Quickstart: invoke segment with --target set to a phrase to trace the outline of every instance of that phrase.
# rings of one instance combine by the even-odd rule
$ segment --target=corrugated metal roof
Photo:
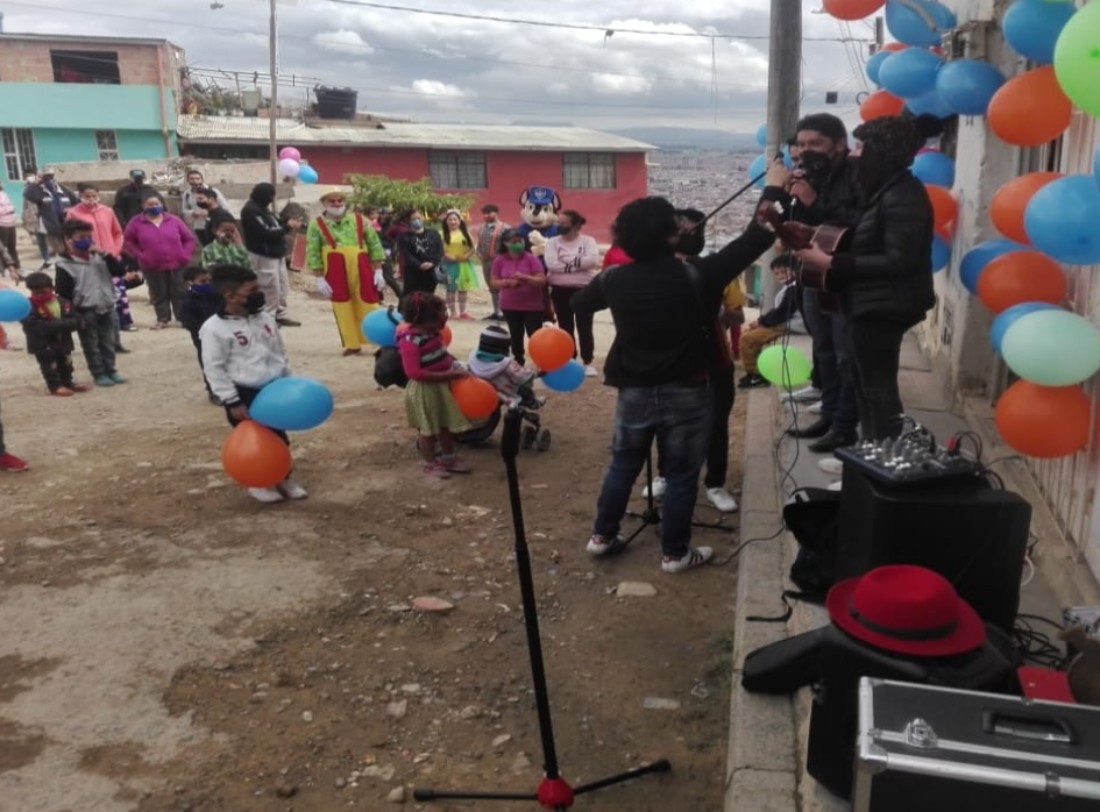
[[[277,123],[277,139],[282,144],[321,144],[390,147],[425,147],[443,149],[504,149],[526,151],[590,151],[617,152],[656,150],[655,146],[632,139],[585,128],[488,125],[464,125],[387,122],[380,128],[365,126],[316,126],[289,119],[280,119]],[[233,142],[267,144],[270,122],[265,118],[180,115],[176,129],[181,140],[194,142],[217,143]]]

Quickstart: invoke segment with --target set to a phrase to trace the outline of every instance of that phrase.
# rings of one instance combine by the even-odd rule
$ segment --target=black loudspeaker
[[[955,478],[915,486],[891,487],[875,482],[850,465],[844,465],[836,571],[836,580],[859,576],[876,567],[889,564],[911,564],[923,566],[944,576],[983,619],[1011,631],[1018,610],[1021,578],[1029,535],[1031,504],[1015,493],[992,489],[987,480]]]

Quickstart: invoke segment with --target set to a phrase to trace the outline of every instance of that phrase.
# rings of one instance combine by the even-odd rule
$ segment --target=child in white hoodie
[[[532,387],[537,373],[519,364],[510,354],[511,339],[508,330],[498,325],[490,325],[482,331],[477,348],[471,351],[467,367],[471,374],[488,382],[507,400],[531,408],[538,408],[543,402],[535,397]]]
[[[222,301],[218,314],[208,319],[199,330],[204,374],[212,391],[225,407],[229,423],[234,427],[249,417],[248,408],[264,386],[278,378],[290,375],[289,361],[274,315],[264,310],[265,298],[253,269],[232,265],[218,265],[210,269],[214,286]],[[259,501],[267,503],[306,498],[308,492],[289,476],[272,488],[248,488],[249,494]],[[277,431],[280,437],[289,444],[286,432]]]

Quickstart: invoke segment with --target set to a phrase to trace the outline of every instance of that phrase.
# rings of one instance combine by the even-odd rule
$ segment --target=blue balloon
[[[879,80],[881,67],[885,60],[897,52],[880,50],[870,57],[866,63],[865,68],[868,78],[876,85],[881,86]]]
[[[765,148],[767,144],[767,124],[765,123],[759,126],[756,132],[756,142],[761,148]]]
[[[382,347],[392,347],[396,345],[396,326],[403,321],[402,316],[392,308],[373,310],[364,317],[361,324],[361,332],[368,340]]]
[[[929,151],[918,154],[911,165],[912,174],[926,184],[933,184],[950,189],[954,185],[955,175],[955,163],[953,159],[941,152],[935,151]]]
[[[252,419],[267,427],[287,431],[291,430],[298,431],[313,428],[324,422],[332,413],[334,406],[333,396],[325,385],[313,379],[300,376],[289,376],[277,379],[264,386],[249,407],[249,414]]]
[[[904,98],[918,97],[934,89],[937,71],[944,63],[944,59],[931,51],[920,48],[909,48],[893,54],[883,62],[879,70],[879,82],[884,89],[897,96]]]
[[[992,65],[978,60],[963,59],[946,63],[937,73],[936,89],[946,106],[954,112],[961,115],[985,115],[990,101],[996,92],[1005,82],[1005,77]]]
[[[1005,12],[1001,25],[1004,38],[1017,53],[1040,65],[1052,64],[1054,60],[1054,48],[1063,28],[1077,10],[1072,3],[1058,3],[1041,0],[1018,0]]]
[[[1090,265],[1100,262],[1100,190],[1095,178],[1087,175],[1073,175],[1058,179],[1041,188],[1029,202],[1025,212],[1025,229],[1035,248],[1064,263],[1079,265]]]
[[[18,291],[13,289],[0,289],[0,322],[17,322],[22,320],[31,312],[31,305],[29,299]]]
[[[904,5],[896,0],[887,0],[885,11],[886,26],[895,39],[907,45],[927,48],[940,45],[942,34],[957,26],[957,20],[953,12],[945,6],[933,0],[910,0]],[[910,5],[919,5],[924,14],[912,9]]]
[[[545,373],[542,377],[543,383],[549,388],[558,392],[570,392],[579,388],[583,383],[585,374],[583,365],[575,359],[571,359],[563,366],[553,371]]]
[[[938,234],[934,234],[932,242],[932,271],[935,273],[941,271],[949,265],[951,258],[951,246],[945,239]]]
[[[763,174],[767,171],[768,161],[766,155],[758,155],[751,163],[747,171],[748,179],[752,180]],[[757,188],[764,188],[764,179],[762,177],[754,183]]]
[[[319,178],[317,171],[310,166],[302,164],[300,167],[298,174],[298,179],[306,184],[315,184]]]
[[[1098,184],[1100,184],[1100,145],[1098,145],[1095,152],[1094,157],[1094,175]]]
[[[1010,327],[1021,317],[1040,310],[1059,309],[1057,305],[1046,302],[1025,302],[1008,308],[996,316],[991,327],[991,341],[996,352],[1000,355],[1004,337]]]
[[[965,288],[972,294],[977,294],[978,279],[981,273],[990,262],[1006,253],[1023,250],[1031,250],[1030,247],[1005,238],[996,238],[980,244],[973,248],[964,255],[960,264],[960,279]]]
[[[934,87],[931,91],[918,97],[906,99],[906,107],[915,115],[931,115],[941,119],[947,118],[955,114],[953,110],[947,106]]]

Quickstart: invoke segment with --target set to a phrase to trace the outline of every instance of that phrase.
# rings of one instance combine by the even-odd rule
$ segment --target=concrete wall
[[[82,42],[68,38],[54,40],[37,38],[24,40],[2,37],[0,41],[0,77],[5,82],[54,83],[54,77],[50,54],[51,50],[102,52],[113,52],[117,54],[121,84],[126,85],[157,85],[163,83],[171,87],[178,86],[179,78],[178,69],[185,62],[182,49],[167,43],[156,45],[152,44],[119,42]]]
[[[162,119],[161,88],[155,85],[130,85],[44,84],[2,81],[0,85],[0,110],[4,110],[0,121],[4,127],[31,128],[138,130],[175,131],[177,120],[175,94],[169,87],[164,89],[164,113]]]

